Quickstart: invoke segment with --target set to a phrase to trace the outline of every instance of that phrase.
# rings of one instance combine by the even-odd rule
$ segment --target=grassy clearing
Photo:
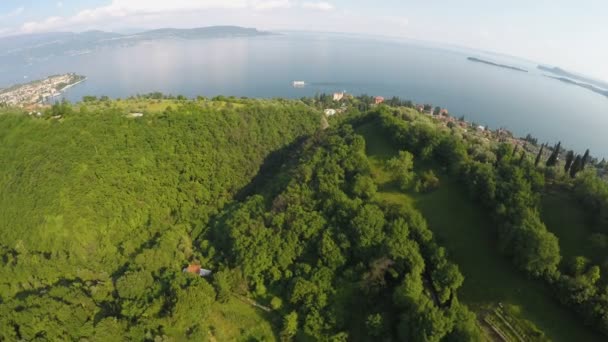
[[[553,298],[549,289],[545,288],[542,283],[528,279],[500,254],[494,239],[494,228],[490,218],[481,211],[470,199],[465,188],[456,182],[439,173],[441,184],[439,189],[429,194],[401,193],[390,184],[390,177],[383,168],[384,162],[396,154],[397,150],[391,146],[378,125],[374,123],[367,123],[356,130],[366,138],[368,156],[372,163],[374,177],[378,184],[380,200],[407,205],[414,205],[425,217],[439,244],[446,247],[450,254],[450,258],[458,264],[465,277],[465,282],[459,293],[460,299],[477,312],[479,319],[486,325],[491,324],[504,335],[508,341],[542,341],[546,339],[536,325],[544,332],[547,338],[556,341],[601,341],[602,338],[586,328],[576,316],[558,304]]]
[[[232,298],[228,303],[223,304],[215,303],[210,315],[206,324],[210,329],[210,340],[225,341],[276,341],[277,339],[271,323],[268,314],[236,298]]]
[[[548,229],[556,235],[559,239],[560,249],[565,261],[577,256],[584,256],[588,258],[596,264],[602,264],[606,259],[606,250],[595,246],[590,241],[590,236],[593,232],[591,228],[587,223],[587,218],[583,208],[570,194],[568,189],[555,188],[551,188],[543,195],[542,202],[542,218]]]
[[[136,99],[118,99],[111,102],[97,101],[77,104],[77,106],[85,106],[91,109],[97,109],[104,108],[107,106],[112,106],[126,113],[138,113],[155,114],[164,112],[168,107],[176,108],[184,103],[174,99],[160,99],[156,100],[142,99],[134,98]],[[203,106],[216,109],[220,109],[229,107],[236,108],[242,108],[246,105],[238,103],[230,103],[222,101],[197,100],[197,103]]]

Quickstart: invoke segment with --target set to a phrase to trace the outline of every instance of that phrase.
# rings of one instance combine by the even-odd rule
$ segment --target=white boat
[[[292,85],[294,86],[292,87],[303,87],[307,84],[303,81],[293,81]]]

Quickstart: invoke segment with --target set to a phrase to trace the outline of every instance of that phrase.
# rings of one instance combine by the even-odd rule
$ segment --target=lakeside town
[[[4,89],[0,89],[0,103],[9,106],[13,106],[24,107],[34,105],[42,104],[54,97],[58,96],[67,89],[86,80],[85,76],[78,75],[74,73],[68,73],[64,74],[50,76],[45,79],[33,81],[29,83],[16,85]]]
[[[567,160],[568,153],[573,153],[566,148],[561,147],[561,143],[551,147],[548,143],[539,143],[537,139],[530,134],[525,137],[518,137],[509,130],[501,127],[493,130],[489,127],[465,120],[465,116],[457,117],[450,115],[449,109],[428,104],[417,104],[410,101],[402,101],[397,98],[387,99],[381,96],[373,96],[368,99],[371,104],[376,106],[384,103],[393,104],[396,102],[407,103],[407,106],[413,108],[418,112],[429,116],[436,120],[443,126],[450,129],[457,129],[463,134],[471,135],[488,143],[492,141],[511,144],[515,149],[515,151],[522,150],[534,155],[540,155],[542,159],[547,159],[558,147],[557,160]],[[332,108],[325,108],[324,111],[325,116],[329,117],[346,112],[349,109],[347,104],[354,96],[345,92],[337,92],[329,95],[331,102],[338,105]],[[589,156],[590,164],[595,167],[602,178],[608,177],[608,161]]]

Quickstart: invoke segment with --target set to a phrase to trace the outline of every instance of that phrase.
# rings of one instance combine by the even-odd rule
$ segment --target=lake
[[[133,46],[100,48],[90,53],[73,56],[58,56],[26,65],[16,61],[0,67],[0,86],[20,83],[58,73],[74,72],[88,76],[88,80],[69,90],[64,96],[72,101],[80,101],[84,95],[123,97],[157,91],[173,95],[181,94],[190,97],[224,95],[230,96],[298,98],[324,92],[346,91],[353,94],[380,95],[386,97],[397,96],[419,103],[427,103],[447,108],[452,115],[494,128],[505,127],[521,137],[529,133],[543,141],[554,143],[561,140],[563,145],[581,152],[589,147],[595,156],[608,156],[608,138],[605,131],[608,126],[608,98],[585,89],[547,78],[536,68],[537,64],[522,59],[453,47],[403,40],[331,34],[286,33],[281,35],[260,37],[198,40],[168,40],[144,42]],[[468,61],[467,56],[474,56],[527,69],[529,74]],[[290,84],[295,80],[307,81],[307,87],[294,89]]]

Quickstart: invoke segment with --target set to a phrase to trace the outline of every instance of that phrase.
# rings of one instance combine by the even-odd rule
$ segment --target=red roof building
[[[385,101],[384,97],[378,96],[377,95],[374,99],[374,103],[377,105],[383,103]]]
[[[202,277],[206,277],[210,275],[211,275],[212,271],[204,269],[199,265],[195,264],[191,264],[182,270],[184,271],[182,272],[187,273],[196,274]]]

